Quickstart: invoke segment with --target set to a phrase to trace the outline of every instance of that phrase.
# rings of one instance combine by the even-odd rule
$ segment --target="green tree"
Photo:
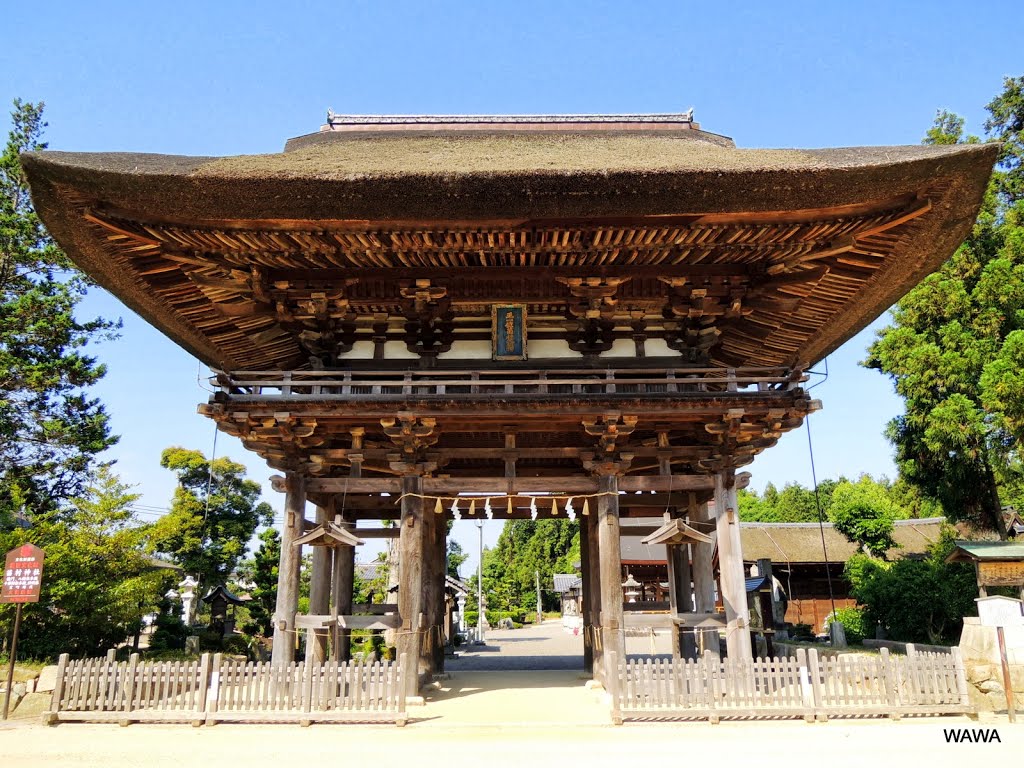
[[[901,477],[919,489],[925,497],[938,501],[949,516],[1005,535],[1000,492],[1011,500],[1020,495],[1022,471],[1018,445],[1024,401],[1016,374],[1024,357],[1024,210],[1021,199],[1021,122],[1024,118],[1021,78],[1005,80],[1003,93],[987,105],[991,117],[985,126],[992,138],[1002,140],[1002,153],[977,221],[969,237],[942,269],[924,280],[893,308],[893,324],[882,331],[870,349],[865,364],[890,376],[905,405],[905,413],[889,424],[887,435],[895,446]],[[963,119],[941,111],[924,142],[932,144],[972,143],[978,138],[963,136]]]
[[[107,415],[101,403],[87,396],[87,389],[105,374],[105,368],[83,351],[87,343],[112,336],[117,325],[101,319],[80,321],[74,313],[89,284],[48,235],[34,210],[20,162],[19,154],[46,148],[41,140],[43,105],[15,100],[9,137],[0,159],[0,525],[21,509],[30,516],[55,509],[84,492],[95,456],[117,440],[110,434]]]
[[[893,562],[882,561],[862,555],[855,555],[845,565],[845,575],[851,586],[851,594],[864,608],[864,624],[867,629],[880,622],[892,639],[910,642],[955,643],[962,627],[962,617],[976,614],[974,599],[976,590],[973,570],[969,564],[957,563],[949,564],[944,561],[953,550],[955,531],[947,526],[938,542],[933,545],[924,559],[901,558]]]
[[[273,636],[273,616],[276,609],[277,590],[280,555],[280,535],[274,527],[268,527],[259,536],[261,544],[255,554],[240,570],[239,577],[247,583],[251,601],[246,604],[250,619],[241,627],[246,634],[268,637]]]
[[[75,656],[92,656],[120,643],[139,630],[141,617],[156,608],[166,587],[167,570],[155,568],[143,550],[147,528],[138,524],[130,508],[138,497],[106,467],[100,468],[82,496],[73,499],[60,514],[39,515],[28,529],[16,529],[0,535],[0,549],[6,551],[28,541],[44,549],[45,555],[40,603],[25,605],[19,651],[27,657],[51,658],[65,651]],[[7,637],[14,610],[6,610],[0,628]]]
[[[536,521],[528,520],[507,521],[494,548],[485,550],[483,560],[483,585],[489,609],[524,614],[536,608],[536,572],[540,574],[542,604],[547,611],[558,607],[558,597],[549,590],[555,572],[572,572],[574,565],[580,558],[579,542],[580,528],[578,520],[542,518]]]
[[[451,578],[461,579],[459,571],[462,565],[468,558],[468,554],[464,552],[460,544],[452,538],[449,538],[447,545],[447,573]]]
[[[907,513],[893,501],[885,486],[864,475],[856,484],[848,481],[839,482],[831,496],[830,518],[836,529],[871,555],[884,558],[886,551],[897,546],[893,538],[893,520],[907,517]]]
[[[817,496],[813,488],[809,489],[798,483],[787,483],[780,492],[771,482],[766,486],[762,496],[751,490],[741,490],[738,495],[739,512],[741,519],[750,522],[818,522],[820,502],[822,518],[827,520],[833,490],[839,481],[825,480],[819,484]]]
[[[271,525],[274,511],[267,503],[259,502],[260,488],[258,483],[245,479],[245,467],[226,458],[217,458],[211,462],[199,451],[172,446],[161,454],[161,465],[176,473],[179,483],[174,495],[170,511],[152,526],[150,544],[154,551],[169,555],[188,573],[196,577],[203,589],[225,583],[244,555],[249,542],[259,525]]]

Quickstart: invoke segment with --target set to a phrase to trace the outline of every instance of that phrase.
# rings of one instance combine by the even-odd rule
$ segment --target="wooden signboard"
[[[7,552],[2,587],[0,591],[0,603],[16,603],[15,621],[12,633],[2,715],[4,721],[8,717],[13,680],[14,668],[17,655],[17,642],[21,624],[22,604],[32,602],[38,602],[40,598],[44,553],[42,549],[31,544],[25,544]]]
[[[43,550],[31,544],[25,544],[7,553],[4,572],[2,590],[0,594],[0,603],[18,603],[39,602],[44,555]]]
[[[978,563],[978,580],[979,586],[1017,586],[1024,585],[1024,561],[983,561]]]
[[[493,359],[497,361],[527,360],[527,342],[526,333],[527,309],[525,305],[492,305],[492,345]]]

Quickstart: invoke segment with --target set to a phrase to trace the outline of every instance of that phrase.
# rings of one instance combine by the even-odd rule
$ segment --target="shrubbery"
[[[945,643],[956,642],[962,627],[962,617],[976,614],[975,597],[976,593],[975,576],[969,564],[946,564],[945,559],[953,549],[953,529],[947,528],[938,542],[933,545],[923,559],[904,558],[890,563],[859,555],[853,557],[846,563],[845,574],[851,585],[851,593],[863,608],[863,622],[865,627],[874,627],[879,621],[893,640],[908,642]]]
[[[834,614],[830,614],[826,622],[827,627],[835,620],[843,625],[847,641],[851,643],[861,643],[867,635],[868,628],[865,622],[863,609],[855,607],[838,608]]]

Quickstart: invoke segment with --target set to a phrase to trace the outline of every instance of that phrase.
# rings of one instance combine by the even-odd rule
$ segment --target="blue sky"
[[[135,151],[203,155],[277,152],[287,138],[318,130],[328,108],[349,113],[572,113],[684,111],[692,106],[704,129],[731,136],[743,147],[811,147],[918,143],[939,107],[964,114],[970,131],[981,132],[985,105],[1000,89],[1003,76],[1022,74],[1024,57],[1000,31],[1021,28],[1024,3],[852,3],[524,2],[184,2],[154,4],[105,1],[80,3],[36,1],[5,8],[6,39],[0,50],[0,100],[46,101],[50,148],[77,151]],[[149,509],[168,506],[174,478],[158,466],[160,450],[173,444],[211,451],[214,427],[194,411],[206,397],[198,363],[103,291],[95,292],[83,311],[124,319],[122,338],[95,349],[110,371],[96,392],[108,406],[121,441],[110,453],[125,480],[137,485]],[[874,333],[869,328],[829,358],[829,380],[814,391],[826,408],[812,419],[818,477],[894,474],[891,449],[880,433],[901,407],[883,376],[857,367]],[[751,466],[755,486],[811,481],[806,432],[788,434]],[[263,482],[271,472],[233,439],[220,435],[217,452],[247,463],[252,477]],[[476,530],[462,522],[455,537],[475,552]],[[267,488],[264,495],[280,511],[282,498]],[[499,523],[489,524],[484,540],[496,539]]]

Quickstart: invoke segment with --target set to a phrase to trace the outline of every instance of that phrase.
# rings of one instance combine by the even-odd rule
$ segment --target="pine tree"
[[[0,526],[18,511],[31,517],[56,510],[84,492],[96,455],[117,441],[109,432],[108,416],[100,402],[88,396],[88,387],[104,376],[105,368],[83,350],[88,343],[112,336],[119,324],[100,319],[80,321],[74,312],[90,284],[51,239],[34,210],[20,162],[20,153],[44,149],[47,145],[41,141],[43,105],[15,100],[9,139],[0,158]]]

